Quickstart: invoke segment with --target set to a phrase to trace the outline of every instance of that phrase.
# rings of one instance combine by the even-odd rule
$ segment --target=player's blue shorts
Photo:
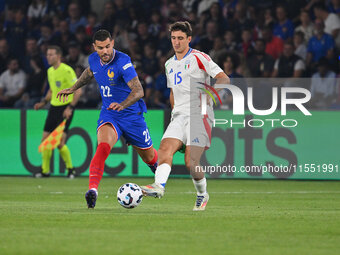
[[[146,149],[151,148],[153,144],[143,114],[137,115],[137,114],[118,118],[113,116],[111,113],[105,110],[102,110],[99,117],[97,124],[97,133],[101,126],[106,125],[104,124],[110,123],[114,128],[116,133],[119,140],[122,135],[125,139],[126,143],[137,147],[142,149]]]

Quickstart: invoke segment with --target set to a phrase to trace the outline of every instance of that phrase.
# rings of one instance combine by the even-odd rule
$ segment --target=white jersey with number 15
[[[176,59],[176,54],[165,63],[165,67],[167,79],[167,86],[172,89],[174,97],[174,102],[173,115],[177,114],[186,115],[200,114],[201,98],[200,94],[203,92],[197,87],[202,87],[202,84],[210,84],[210,77],[214,78],[219,73],[224,71],[206,54],[197,50],[190,48],[187,54],[180,60]],[[212,111],[212,103],[210,103],[207,110],[208,114]]]

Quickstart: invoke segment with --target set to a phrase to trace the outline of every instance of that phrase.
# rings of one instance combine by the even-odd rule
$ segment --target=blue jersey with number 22
[[[128,143],[141,148],[147,148],[152,146],[152,142],[142,113],[147,112],[145,102],[141,99],[127,108],[119,112],[112,110],[107,110],[110,104],[114,102],[121,103],[127,98],[131,91],[127,83],[138,75],[137,74],[129,56],[123,53],[113,49],[113,57],[109,62],[105,63],[102,62],[96,51],[89,56],[89,62],[90,68],[98,84],[103,102],[98,124],[97,130],[104,124],[110,123],[114,129],[119,139],[122,134]]]

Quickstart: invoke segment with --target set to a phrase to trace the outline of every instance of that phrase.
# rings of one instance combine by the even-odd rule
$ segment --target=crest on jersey
[[[114,76],[114,72],[112,70],[108,69],[107,76],[108,74],[108,77],[112,79]]]

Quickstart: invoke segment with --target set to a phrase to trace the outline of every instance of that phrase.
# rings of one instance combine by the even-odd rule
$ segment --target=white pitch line
[[[230,191],[226,191],[224,192],[207,192],[210,194],[340,194],[340,191],[300,191],[282,192],[245,192],[239,191],[241,192],[235,191],[236,192]],[[169,193],[173,193],[188,194],[196,194],[196,192],[167,192]]]
[[[63,192],[50,192],[50,194],[63,194]]]

